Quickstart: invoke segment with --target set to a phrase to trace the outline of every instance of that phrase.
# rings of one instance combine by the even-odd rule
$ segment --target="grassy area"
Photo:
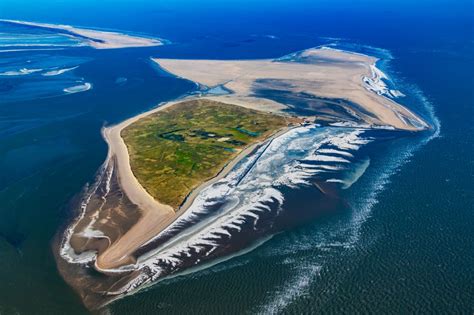
[[[141,119],[123,130],[121,134],[129,150],[132,171],[139,181],[151,195],[161,202],[169,205],[177,209],[191,190],[218,174],[221,169],[245,147],[253,143],[261,141],[279,129],[288,125],[289,120],[285,117],[253,110],[241,107],[208,100],[191,100],[176,104],[164,110]]]

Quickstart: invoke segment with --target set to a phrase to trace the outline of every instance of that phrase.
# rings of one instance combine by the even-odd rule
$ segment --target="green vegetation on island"
[[[132,171],[140,183],[155,199],[176,209],[180,206],[188,194],[199,185],[217,175],[227,163],[231,160],[244,148],[252,144],[263,140],[290,123],[290,118],[205,99],[184,101],[143,118],[127,127],[121,133],[129,152]]]

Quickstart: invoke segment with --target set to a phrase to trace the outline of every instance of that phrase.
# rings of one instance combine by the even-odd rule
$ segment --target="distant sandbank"
[[[40,28],[65,32],[66,35],[78,38],[88,46],[98,49],[111,49],[124,48],[143,47],[158,46],[163,45],[163,40],[159,39],[128,35],[123,33],[117,32],[105,31],[74,27],[75,26],[66,25],[42,23],[14,20],[0,20],[0,22],[4,22]]]

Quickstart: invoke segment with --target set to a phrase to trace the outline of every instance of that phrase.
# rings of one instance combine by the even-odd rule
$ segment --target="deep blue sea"
[[[314,46],[328,44],[381,54],[386,58],[381,66],[400,90],[408,95],[404,102],[435,126],[436,131],[429,135],[380,142],[370,150],[370,167],[346,194],[348,207],[306,222],[276,235],[252,251],[204,270],[166,280],[144,291],[112,304],[108,310],[111,314],[325,314],[329,313],[418,314],[474,314],[474,85],[474,10],[472,1],[363,1],[356,4],[351,1],[209,1],[107,1],[1,0],[0,18],[65,24],[123,31],[168,39],[171,43],[162,47],[112,50],[96,50],[79,46],[74,40],[39,30],[27,30],[0,23],[0,314],[88,314],[79,299],[58,274],[50,243],[59,226],[69,218],[68,203],[93,177],[108,153],[100,132],[102,126],[115,123],[191,91],[195,85],[156,71],[148,57],[231,59],[274,58]],[[297,212],[318,212],[318,203],[311,203],[311,190],[301,189],[287,206]],[[52,75],[60,69],[72,69],[60,75]],[[75,93],[83,88],[90,83],[90,90]]]

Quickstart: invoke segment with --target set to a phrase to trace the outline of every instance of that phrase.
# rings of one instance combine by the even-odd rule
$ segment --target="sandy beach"
[[[132,202],[140,207],[142,215],[138,222],[130,230],[98,257],[95,263],[97,269],[100,270],[114,268],[124,264],[134,263],[130,259],[130,254],[139,246],[151,238],[156,235],[157,231],[162,229],[171,223],[176,216],[173,208],[154,199],[140,184],[133,173],[130,164],[129,154],[125,143],[120,135],[122,130],[131,124],[148,115],[160,111],[177,103],[178,102],[170,102],[149,111],[133,117],[115,126],[104,128],[103,135],[109,147],[109,158],[115,158],[118,168],[119,180],[122,188]]]

